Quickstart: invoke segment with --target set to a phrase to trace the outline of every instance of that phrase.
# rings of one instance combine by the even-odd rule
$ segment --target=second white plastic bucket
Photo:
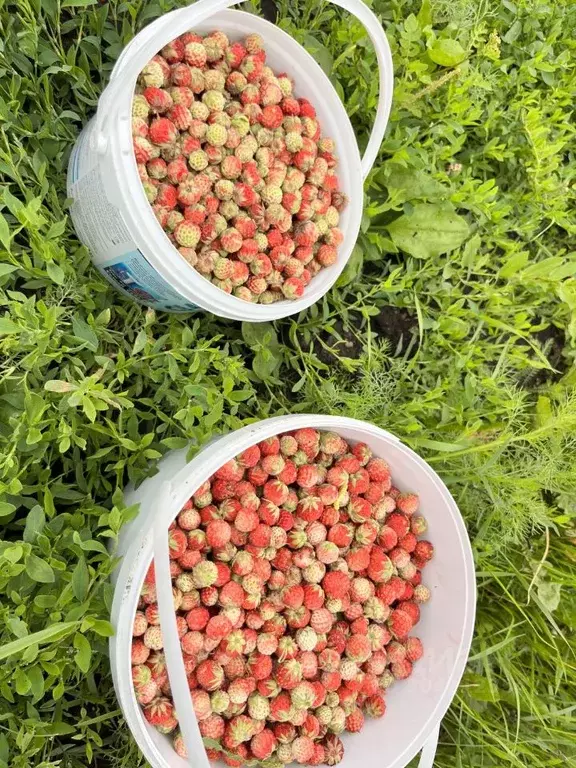
[[[140,514],[122,530],[119,548],[122,564],[114,575],[115,590],[112,611],[112,622],[116,631],[110,642],[112,672],[116,692],[128,725],[141,750],[153,768],[185,768],[192,764],[200,768],[208,763],[200,741],[195,753],[189,746],[190,762],[177,756],[170,741],[147,723],[135,696],[131,674],[132,626],[144,577],[152,559],[156,555],[157,581],[163,546],[167,573],[167,528],[194,491],[224,463],[250,446],[270,436],[307,426],[336,432],[352,443],[366,442],[376,454],[388,461],[396,485],[402,490],[410,490],[419,494],[422,514],[428,519],[429,529],[427,536],[434,544],[435,556],[424,571],[424,583],[431,589],[432,598],[422,611],[417,633],[423,643],[425,656],[415,665],[412,677],[393,686],[386,694],[387,710],[383,719],[367,722],[361,734],[344,735],[345,752],[341,768],[403,768],[422,749],[421,768],[432,767],[439,725],[453,697],[465,667],[473,632],[476,598],[474,566],[469,539],[458,507],[443,482],[427,463],[392,434],[365,422],[339,417],[316,415],[295,415],[264,420],[217,439],[202,449],[192,461],[186,464],[186,450],[168,454],[160,464],[158,474],[126,494],[127,504],[140,503]],[[175,688],[188,693],[185,678],[183,688],[171,673],[170,679],[183,732],[197,730],[193,713],[189,722],[191,705],[179,707]],[[169,633],[160,605],[163,633]],[[170,590],[167,605],[172,604]]]
[[[252,321],[269,321],[298,313],[314,303],[330,289],[347,263],[357,239],[363,210],[363,181],[374,163],[387,125],[393,90],[392,60],[387,39],[376,17],[361,0],[333,0],[339,5],[353,13],[364,25],[374,45],[379,65],[379,102],[372,135],[362,161],[350,121],[332,83],[312,57],[292,38],[278,27],[253,14],[227,9],[241,0],[199,0],[192,5],[162,16],[139,33],[124,50],[115,67],[109,84],[100,98],[97,113],[80,135],[70,157],[68,172],[68,196],[73,199],[71,215],[78,237],[90,251],[94,263],[105,278],[125,294],[148,306],[162,310],[178,312],[205,310],[230,319]],[[165,234],[150,207],[138,175],[131,138],[131,105],[137,77],[144,66],[165,44],[190,28],[202,35],[218,28],[235,41],[254,31],[264,37],[269,65],[277,72],[286,71],[295,80],[297,96],[308,98],[316,108],[323,132],[335,140],[339,160],[338,173],[342,190],[350,199],[341,217],[340,226],[344,234],[337,263],[316,275],[300,299],[267,305],[253,304],[225,293],[204,278],[182,258]]]

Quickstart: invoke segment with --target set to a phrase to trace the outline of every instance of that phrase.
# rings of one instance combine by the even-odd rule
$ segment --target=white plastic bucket
[[[143,754],[153,768],[207,768],[208,764],[193,711],[176,628],[168,561],[168,527],[193,492],[227,461],[250,446],[266,438],[305,426],[335,431],[353,444],[362,440],[390,464],[395,484],[401,489],[419,493],[421,509],[429,524],[429,538],[435,546],[435,556],[426,568],[424,581],[433,594],[416,629],[425,651],[410,678],[392,686],[386,694],[387,710],[383,719],[368,721],[360,734],[343,735],[345,750],[342,768],[403,768],[421,750],[420,768],[432,767],[440,723],[452,699],[464,671],[473,633],[476,598],[474,563],[466,529],[456,504],[443,482],[427,463],[392,434],[365,422],[341,417],[317,415],[296,415],[267,419],[212,441],[188,464],[185,450],[173,452],[162,459],[158,474],[125,495],[128,504],[140,503],[140,515],[123,528],[118,548],[123,561],[113,577],[115,588],[111,617],[116,633],[109,642],[114,686],[127,723]],[[181,759],[173,750],[171,741],[148,724],[135,697],[131,674],[132,626],[144,577],[153,557],[155,564],[157,595],[171,689],[190,760]]]
[[[333,0],[336,4],[353,13],[364,25],[374,45],[379,65],[379,102],[372,134],[362,161],[348,116],[331,82],[313,58],[292,38],[278,27],[255,15],[226,9],[242,0],[200,0],[192,5],[166,14],[141,31],[123,51],[112,73],[110,82],[100,98],[97,113],[80,134],[70,158],[68,172],[68,196],[73,199],[71,215],[78,237],[91,253],[94,264],[105,277],[125,294],[153,308],[177,312],[188,312],[201,309],[229,319],[252,321],[269,321],[297,313],[310,306],[328,291],[344,268],[357,240],[363,209],[363,182],[375,160],[387,125],[393,89],[393,71],[390,50],[385,34],[376,17],[361,0]],[[350,200],[339,222],[344,235],[337,263],[316,275],[300,299],[267,305],[255,305],[225,293],[204,278],[182,258],[165,234],[150,207],[138,175],[131,138],[131,105],[137,77],[144,66],[165,44],[191,28],[202,35],[219,28],[234,40],[255,32],[264,37],[269,65],[277,72],[285,71],[294,78],[298,96],[308,98],[315,106],[324,133],[335,140],[339,162],[338,172],[342,189]]]

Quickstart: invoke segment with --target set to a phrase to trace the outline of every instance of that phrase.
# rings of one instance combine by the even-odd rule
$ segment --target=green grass
[[[373,421],[394,432],[431,462],[448,484],[464,514],[473,543],[480,589],[476,634],[468,669],[443,726],[437,764],[440,768],[548,767],[569,765],[576,760],[576,450],[576,269],[574,199],[574,43],[576,23],[570,1],[518,0],[373,0],[369,4],[382,19],[394,53],[396,81],[392,119],[375,168],[367,181],[363,230],[350,263],[334,291],[302,316],[266,326],[223,322],[207,315],[185,317],[156,314],[123,300],[97,276],[71,228],[65,195],[65,165],[76,135],[93,111],[115,59],[137,29],[179,3],[22,0],[0,4],[0,460],[0,768],[134,767],[144,764],[122,720],[112,689],[107,656],[112,560],[107,548],[133,510],[125,510],[119,488],[154,471],[155,461],[166,452],[265,416],[297,411],[344,413]],[[280,1],[278,21],[315,55],[343,97],[361,145],[365,145],[376,105],[375,58],[361,27],[329,4]],[[403,336],[393,330],[403,317]]]

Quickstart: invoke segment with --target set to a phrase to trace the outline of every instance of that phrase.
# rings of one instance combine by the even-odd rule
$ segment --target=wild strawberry
[[[381,694],[374,694],[367,698],[363,705],[364,711],[368,716],[375,718],[379,718],[383,716],[386,710],[386,706],[384,698]]]
[[[173,106],[173,101],[168,91],[164,90],[159,87],[149,86],[144,89],[143,94],[144,97],[148,103],[151,112],[162,114],[169,111]]]
[[[256,445],[247,449],[237,456],[237,460],[240,466],[246,469],[248,469],[257,465],[260,459],[260,448]]]
[[[174,714],[173,706],[169,699],[162,697],[156,699],[143,709],[146,720],[152,725],[157,726],[164,726],[170,723],[173,718]]]
[[[250,748],[252,753],[257,759],[262,760],[267,759],[271,755],[275,748],[276,744],[276,739],[273,732],[269,728],[264,728],[261,732],[253,736],[250,742]]]
[[[199,606],[192,609],[186,614],[186,621],[190,630],[203,630],[206,626],[210,617],[208,610],[204,607]]]
[[[148,625],[148,621],[146,615],[140,611],[137,611],[134,618],[133,627],[132,633],[134,637],[139,637],[145,634]]]
[[[214,691],[220,688],[224,681],[224,671],[221,665],[212,660],[206,660],[201,662],[195,670],[197,679],[201,687],[208,691]]]
[[[328,734],[324,739],[322,743],[324,750],[324,763],[330,766],[338,764],[342,760],[344,752],[344,748],[342,743],[338,736],[334,734]]]
[[[408,493],[404,494],[400,494],[396,500],[396,503],[399,510],[409,517],[416,513],[419,508],[419,497],[413,493]]]
[[[397,512],[393,512],[386,520],[386,525],[395,531],[399,539],[406,535],[409,532],[410,526],[409,520],[401,513]]]
[[[433,558],[434,552],[434,548],[430,541],[419,540],[421,541],[418,541],[414,550],[414,558],[426,562]]]
[[[131,663],[134,665],[139,665],[144,664],[147,660],[150,654],[150,649],[142,640],[138,639],[132,641],[131,650]]]
[[[150,625],[145,632],[143,638],[144,645],[151,650],[159,650],[163,648],[163,640],[160,627],[156,625]]]

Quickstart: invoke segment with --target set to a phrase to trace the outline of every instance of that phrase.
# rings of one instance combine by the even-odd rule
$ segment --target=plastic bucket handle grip
[[[102,154],[107,148],[106,127],[112,116],[116,114],[121,102],[120,97],[125,88],[132,87],[145,64],[166,44],[171,40],[189,30],[192,24],[198,24],[218,12],[240,3],[243,0],[199,0],[192,5],[170,12],[151,23],[138,35],[143,35],[130,59],[110,82],[101,95],[96,116],[95,149]],[[386,93],[386,71],[392,71],[393,67],[390,51],[383,28],[374,13],[360,0],[330,0],[335,4],[352,13],[364,26],[375,48],[379,71],[379,97],[377,111],[371,135],[362,160],[362,174],[364,180],[370,171],[377,156],[384,134],[391,106],[391,94]],[[188,13],[194,10],[194,19]]]
[[[166,664],[172,695],[177,713],[181,731],[188,754],[188,762],[198,768],[211,768],[206,753],[195,714],[188,684],[176,622],[176,614],[174,610],[169,558],[168,528],[161,523],[161,515],[157,515],[153,532],[154,542],[154,556],[155,578],[160,624],[163,638]],[[162,487],[159,500],[159,508],[165,508],[172,503],[172,486],[167,481]]]

